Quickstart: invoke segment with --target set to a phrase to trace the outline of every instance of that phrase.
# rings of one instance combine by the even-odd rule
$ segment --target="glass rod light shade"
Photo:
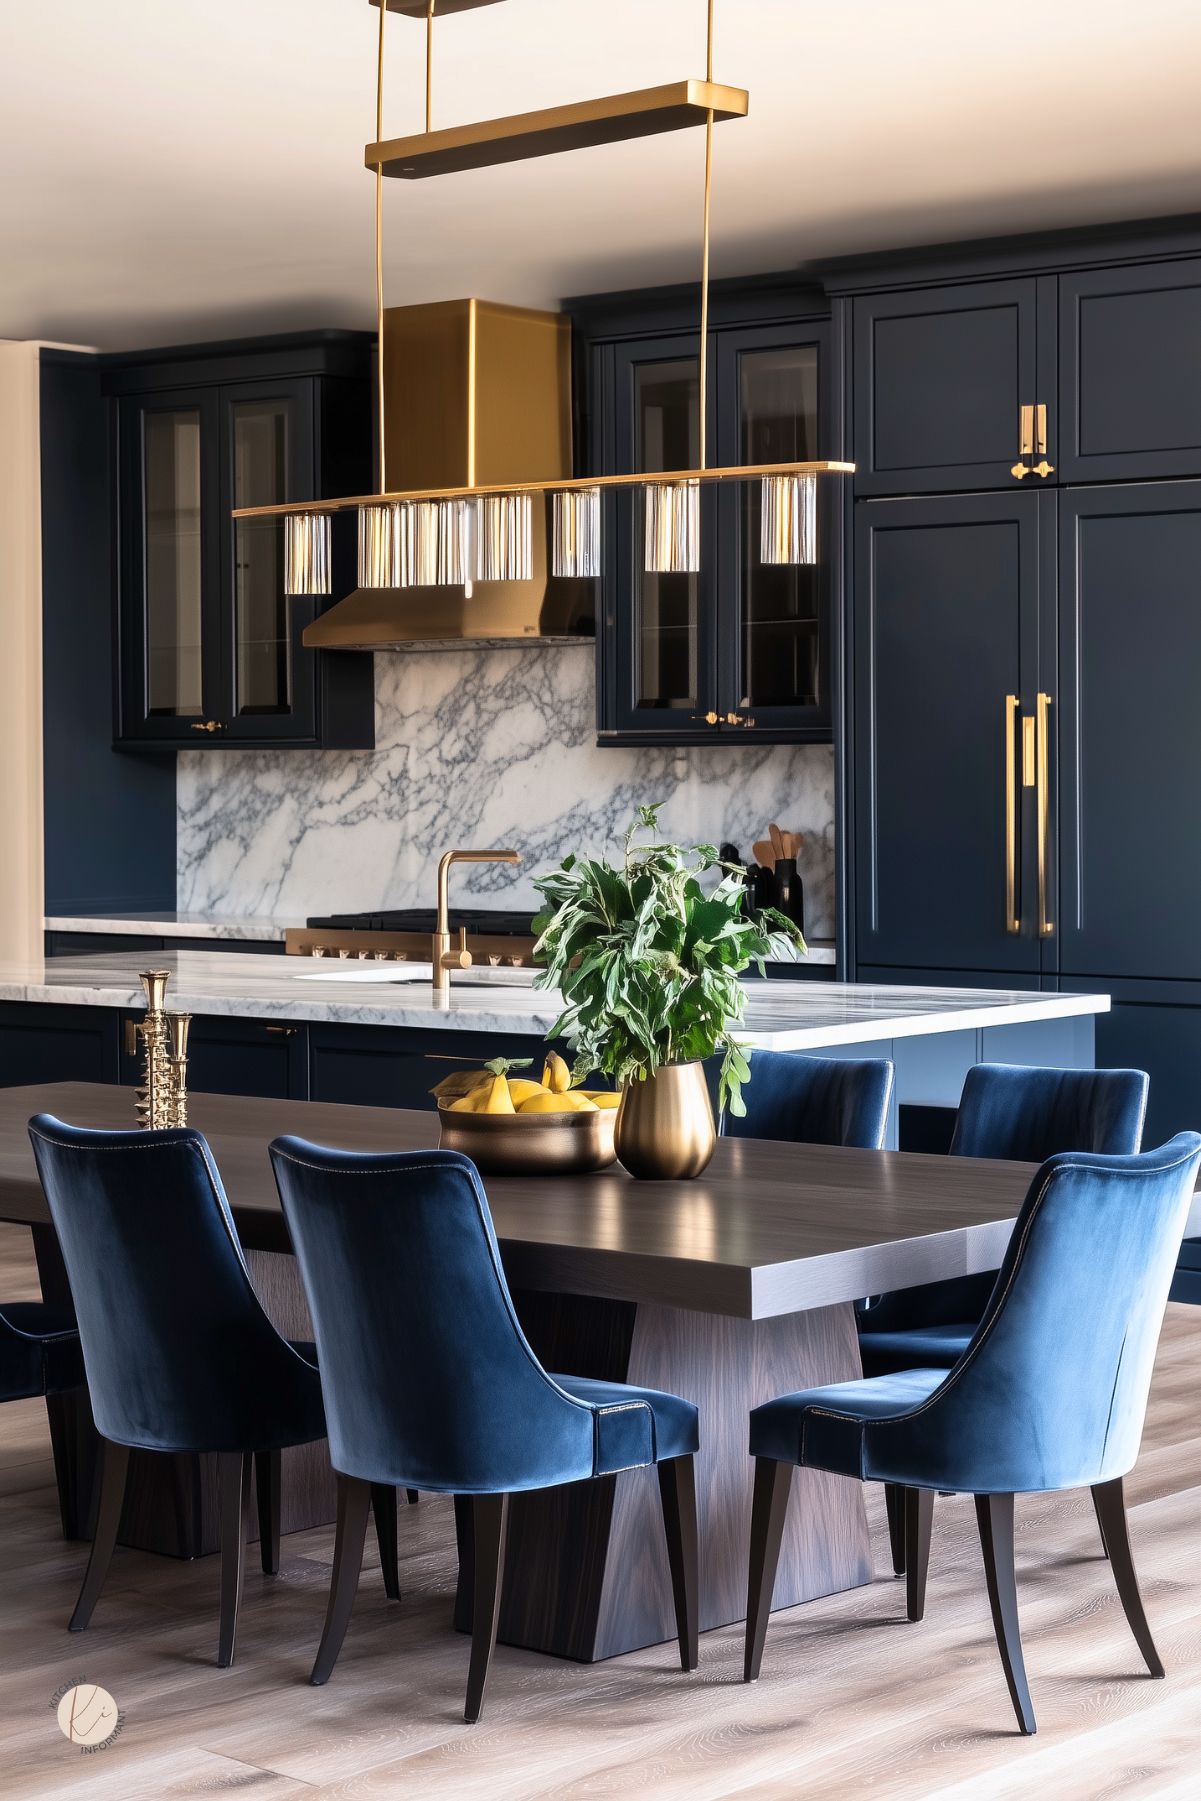
[[[482,582],[533,580],[533,525],[532,496],[528,493],[478,496],[475,503],[475,577]]]
[[[601,573],[601,496],[598,486],[553,493],[552,502],[552,574],[558,578],[598,578]]]
[[[761,562],[765,565],[811,565],[817,563],[817,483],[814,474],[800,475],[776,475],[763,478],[761,488]]]
[[[469,504],[463,500],[445,499],[403,503],[398,507],[397,550],[397,587],[456,586],[469,582],[472,574],[471,537],[472,518]]]
[[[364,589],[386,589],[396,586],[398,521],[400,509],[396,504],[377,505],[358,508],[358,539],[357,586]]]
[[[307,513],[287,516],[284,522],[284,590],[286,596],[323,596],[332,593],[331,562],[331,515]]]
[[[645,571],[658,574],[698,573],[700,569],[700,483],[694,479],[676,483],[647,483],[644,492],[645,524]]]

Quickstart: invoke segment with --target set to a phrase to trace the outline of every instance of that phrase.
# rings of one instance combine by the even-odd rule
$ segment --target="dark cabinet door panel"
[[[1065,482],[1201,475],[1201,258],[1065,275],[1060,280],[1060,477]]]
[[[1039,362],[1039,313],[1048,311],[1054,282],[1027,277],[863,297],[855,300],[854,351],[856,493],[861,494],[905,494],[1009,486],[1021,443],[1021,408],[1051,400]],[[1054,326],[1042,335],[1050,345]]]
[[[114,1083],[118,1080],[119,1054],[118,1016],[105,1008],[42,1005],[14,1002],[0,1004],[0,1087],[69,1081]]]
[[[1160,998],[1142,999],[1139,984],[1114,984],[1111,1012],[1096,1016],[1096,1061],[1098,1067],[1131,1067],[1145,1070],[1151,1078],[1143,1141],[1145,1148],[1154,1148],[1181,1130],[1201,1130],[1201,1004],[1175,1004]],[[1065,978],[1060,985],[1078,992],[1103,985],[1080,978]],[[1182,983],[1180,992],[1197,1002],[1201,997]]]
[[[485,1061],[499,1056],[533,1060],[529,1073],[535,1080],[540,1077],[543,1046],[537,1039],[456,1033],[412,1033],[385,1027],[363,1027],[313,1024],[310,1028],[311,1099],[322,1101],[433,1110],[437,1103],[429,1091],[447,1075],[482,1066]]]
[[[1062,797],[1061,806],[1061,968],[1069,973],[1201,980],[1201,839],[1193,804],[1201,762],[1201,589],[1201,485],[1200,481],[1072,491],[1061,496],[1060,591]]]
[[[294,1022],[270,1022],[206,1017],[193,1020],[189,1039],[188,1084],[191,1091],[251,1095],[270,1098],[308,1099],[307,1060],[307,1026]]]
[[[859,504],[856,510],[854,789],[858,963],[878,966],[978,970],[1037,978],[1043,963],[1034,905],[1034,810],[1016,781],[1012,830],[1007,807],[1006,731],[1012,719],[1015,751],[1021,736],[1012,696],[1031,712],[1039,680],[1040,515],[1051,497],[1027,493]]]

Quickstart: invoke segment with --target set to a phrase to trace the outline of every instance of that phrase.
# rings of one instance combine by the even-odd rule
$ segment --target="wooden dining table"
[[[853,1304],[860,1296],[998,1267],[1034,1169],[1025,1164],[741,1139],[720,1140],[710,1167],[695,1181],[636,1182],[617,1167],[585,1176],[485,1178],[505,1270],[526,1333],[548,1369],[674,1391],[699,1405],[701,1441],[698,1469],[702,1630],[744,1617],[752,1466],[747,1450],[749,1410],[772,1395],[861,1377]],[[638,1470],[514,1499],[500,1636],[511,1643],[590,1661],[674,1637],[674,1618],[655,1474]],[[191,1120],[212,1146],[259,1295],[282,1332],[309,1337],[307,1314],[266,1150],[284,1132],[352,1151],[424,1151],[438,1144],[438,1120],[433,1113],[202,1094],[191,1096]],[[133,1093],[119,1087],[71,1083],[0,1090],[0,1218],[32,1228],[45,1297],[65,1295],[65,1274],[26,1134],[27,1120],[40,1110],[85,1127],[130,1128]],[[777,1608],[865,1583],[874,1573],[861,1486],[838,1476],[799,1471],[774,1598]],[[151,1549],[193,1556],[216,1548],[216,1482],[210,1459],[146,1455],[133,1461],[122,1539]],[[87,1536],[94,1442],[86,1398],[60,1397],[49,1402],[64,1529]],[[286,1454],[284,1530],[333,1519],[333,1486],[323,1445]],[[456,1619],[469,1620],[470,1558],[463,1558]],[[1195,1200],[1189,1231],[1201,1230],[1201,1208]]]

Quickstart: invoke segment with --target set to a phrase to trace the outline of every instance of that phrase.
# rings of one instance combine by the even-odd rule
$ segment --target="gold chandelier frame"
[[[378,343],[377,405],[380,454],[380,493],[234,508],[234,520],[282,518],[289,522],[288,558],[304,581],[289,592],[328,593],[330,515],[343,512],[416,506],[429,501],[484,502],[503,496],[588,495],[627,490],[655,490],[668,526],[677,504],[693,520],[690,549],[686,558],[647,566],[664,570],[695,568],[698,554],[692,484],[754,481],[801,484],[818,476],[854,473],[854,462],[823,459],[709,467],[707,453],[707,394],[713,129],[716,122],[747,116],[748,93],[714,82],[714,0],[706,0],[706,78],[439,131],[433,129],[433,28],[439,0],[371,0],[379,9],[375,108],[376,141],[365,148],[365,161],[375,174],[375,281]],[[704,124],[705,131],[699,367],[699,467],[672,471],[651,471],[449,487],[396,490],[388,488],[384,374],[383,183],[385,176],[418,179]],[[388,11],[425,20],[425,133],[399,139],[384,139],[384,27]],[[768,562],[794,562],[795,528],[782,524],[773,548],[764,534],[763,557]],[[443,15],[469,11],[502,0],[441,0]],[[779,514],[785,522],[792,516],[786,505]]]

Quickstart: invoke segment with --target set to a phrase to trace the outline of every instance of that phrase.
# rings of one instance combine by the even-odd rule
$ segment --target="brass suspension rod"
[[[712,160],[714,109],[709,107],[706,116],[703,215],[700,340],[699,385],[699,462],[702,472],[707,466],[707,397],[709,290]],[[712,84],[714,63],[714,0],[707,0],[707,35],[706,80]]]
[[[380,480],[381,493],[387,490],[385,378],[384,363],[384,287],[383,264],[383,162],[376,164],[375,195],[375,261],[377,340],[377,392]],[[384,0],[380,0],[377,52],[376,117],[377,142],[383,139],[384,36],[387,9]]]

